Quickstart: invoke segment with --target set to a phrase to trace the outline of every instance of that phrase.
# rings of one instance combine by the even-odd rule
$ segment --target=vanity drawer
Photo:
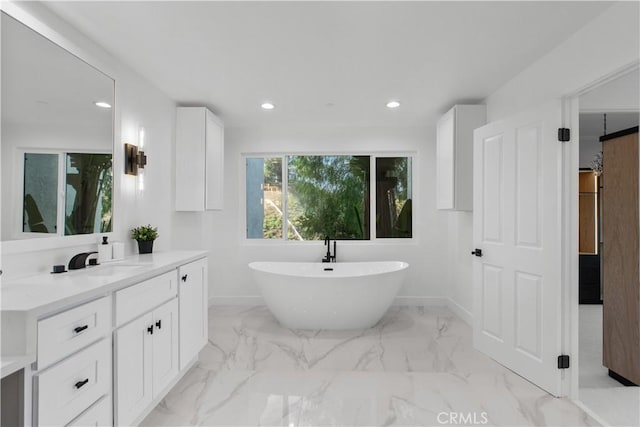
[[[116,326],[119,326],[137,317],[154,308],[177,295],[177,271],[173,270],[169,272],[118,291],[115,294],[115,306]]]
[[[103,397],[77,418],[65,427],[94,427],[113,426],[113,421],[111,400],[111,396],[109,395]]]
[[[48,318],[38,321],[37,365],[40,370],[109,334],[111,329],[111,297],[104,297],[99,299],[68,310]]]
[[[41,426],[60,426],[65,425],[78,416],[104,395],[110,394],[112,378],[111,338],[107,338],[74,355],[35,377],[35,385],[37,394],[36,413],[37,424]]]

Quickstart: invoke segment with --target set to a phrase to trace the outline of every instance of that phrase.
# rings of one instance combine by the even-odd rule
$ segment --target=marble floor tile
[[[198,362],[142,423],[146,426],[208,425],[215,426],[416,426],[461,425],[530,426],[589,426],[598,424],[569,400],[555,398],[473,349],[471,329],[445,308],[393,307],[374,328],[354,331],[298,331],[281,328],[265,307],[215,307],[210,309],[210,339]]]

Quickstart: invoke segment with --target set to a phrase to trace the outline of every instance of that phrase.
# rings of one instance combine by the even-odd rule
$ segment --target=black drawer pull
[[[89,382],[89,380],[88,378],[82,381],[76,382],[75,385],[76,389],[79,389],[85,385]]]
[[[183,282],[186,282],[187,280],[188,275],[186,274],[181,277],[181,278]]]
[[[161,320],[158,320],[155,324],[155,326],[159,329],[161,329]]]
[[[147,328],[147,332],[151,334],[152,336],[153,334],[153,325],[152,325]]]
[[[88,329],[88,325],[84,325],[79,327],[74,328],[74,330],[76,334],[81,332],[87,329]]]

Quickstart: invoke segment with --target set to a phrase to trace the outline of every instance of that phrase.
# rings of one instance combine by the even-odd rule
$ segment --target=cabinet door
[[[152,390],[152,336],[149,328],[154,324],[152,314],[148,313],[116,331],[115,345],[116,373],[114,386],[116,390],[116,425],[129,425],[151,402],[153,397]]]
[[[189,362],[193,359],[206,344],[208,337],[208,291],[207,268],[208,262],[206,258],[179,267],[179,284],[180,334],[180,369],[184,369]]]
[[[454,140],[455,136],[454,127],[455,111],[453,108],[439,120],[437,126],[437,143],[436,152],[437,186],[436,197],[437,209],[453,209],[455,193],[454,187],[455,161],[455,149]]]
[[[224,157],[224,123],[205,107],[178,107],[177,112],[176,135],[176,201],[175,205],[177,211],[191,211],[220,210],[223,206]]]
[[[153,311],[153,317],[154,324],[153,335],[153,360],[152,364],[153,370],[153,393],[155,397],[175,378],[179,370],[178,357],[178,299],[174,299]]]
[[[176,152],[175,161],[176,173],[175,177],[176,181],[175,207],[177,211],[205,211],[205,167],[206,162],[205,143],[205,108],[199,107],[179,107],[177,111],[176,134]]]
[[[206,114],[206,198],[205,204],[207,210],[219,210],[223,209],[224,156],[224,128],[222,122],[207,109]]]

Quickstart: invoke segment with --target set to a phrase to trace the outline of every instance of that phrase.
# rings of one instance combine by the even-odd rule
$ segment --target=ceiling
[[[431,124],[455,103],[480,101],[610,6],[608,2],[300,2],[144,2],[126,1],[56,2],[45,2],[48,7],[146,78],[181,105],[206,105],[223,118],[227,126],[407,126]],[[267,99],[277,105],[273,111],[262,111],[258,106]],[[391,99],[400,100],[401,107],[390,111],[384,105]]]

